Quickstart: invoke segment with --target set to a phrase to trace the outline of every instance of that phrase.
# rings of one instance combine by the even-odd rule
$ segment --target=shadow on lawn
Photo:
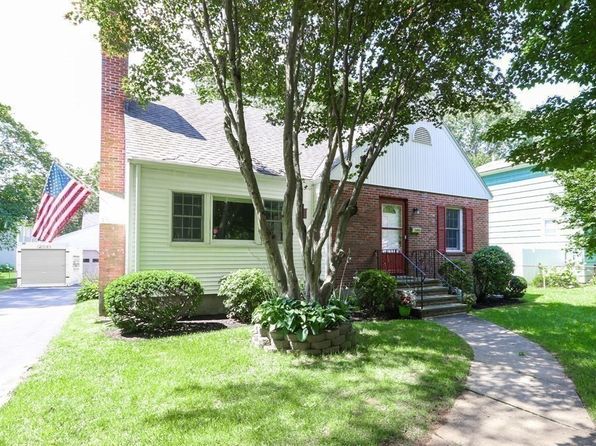
[[[446,408],[446,400],[461,392],[467,371],[465,365],[472,353],[466,352],[467,358],[452,353],[455,339],[445,336],[444,328],[417,321],[404,321],[397,323],[371,322],[360,324],[358,353],[318,358],[295,358],[279,372],[273,373],[266,368],[240,380],[227,377],[217,382],[204,382],[199,375],[191,384],[176,388],[172,394],[173,404],[184,409],[173,409],[146,419],[147,424],[164,424],[173,429],[199,432],[215,422],[231,423],[230,432],[237,432],[246,444],[278,444],[289,440],[284,435],[299,432],[304,438],[295,440],[297,444],[311,444],[320,443],[357,445],[397,440],[397,444],[408,442],[436,420],[437,413]],[[328,429],[328,422],[334,428]],[[307,425],[297,429],[297,425]]]

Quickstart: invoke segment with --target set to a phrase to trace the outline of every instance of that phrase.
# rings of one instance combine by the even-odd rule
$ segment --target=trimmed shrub
[[[76,294],[76,302],[82,302],[90,300],[95,300],[99,299],[99,288],[98,281],[94,281],[86,279],[83,280],[79,289]]]
[[[357,274],[353,282],[354,293],[359,303],[359,305],[363,310],[372,315],[388,314],[395,311],[397,306],[396,297],[396,292],[397,282],[395,278],[386,272],[372,269],[363,271]]]
[[[334,297],[330,299],[329,304],[324,306],[316,302],[308,302],[303,300],[291,299],[286,297],[276,296],[265,301],[256,308],[253,318],[253,322],[272,331],[278,331],[296,335],[299,341],[303,342],[310,334],[315,335],[320,334],[323,330],[334,328],[350,319],[351,307],[347,301]]]
[[[0,273],[5,273],[14,272],[15,270],[15,268],[10,264],[6,263],[4,264],[0,264]]]
[[[572,263],[568,263],[564,268],[554,267],[550,268],[540,265],[538,275],[533,279],[532,284],[537,287],[555,287],[572,288],[579,287],[579,283],[575,271],[575,265]]]
[[[518,299],[524,296],[528,285],[526,279],[523,277],[513,275],[509,281],[508,285],[503,294],[505,298],[510,299]]]
[[[474,279],[474,290],[479,301],[485,300],[489,294],[503,294],[508,284],[514,269],[514,263],[510,255],[501,248],[497,246],[488,246],[477,251],[472,258],[472,268]]]
[[[114,324],[125,332],[135,332],[154,333],[170,329],[185,315],[196,311],[203,295],[203,290],[199,281],[194,277],[188,274],[171,271],[144,271],[126,275],[114,280],[105,288],[104,297],[107,312]]]
[[[467,293],[472,292],[473,284],[470,265],[466,262],[461,260],[452,260],[452,263],[448,262],[443,263],[439,268],[439,273],[451,287],[460,289]],[[461,269],[459,269],[453,266],[455,265]]]
[[[276,289],[273,280],[263,271],[259,269],[242,269],[236,271],[221,279],[219,288],[218,295],[224,298],[223,302],[226,309],[228,317],[246,323],[250,323],[254,310],[263,302],[276,294]]]

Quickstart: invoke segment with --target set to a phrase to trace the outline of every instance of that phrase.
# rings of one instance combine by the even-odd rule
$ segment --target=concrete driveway
[[[73,309],[77,287],[67,288],[17,288],[6,291],[0,293],[0,406],[8,400],[10,393],[18,384],[26,372],[41,356],[45,351],[50,341],[58,332]]]

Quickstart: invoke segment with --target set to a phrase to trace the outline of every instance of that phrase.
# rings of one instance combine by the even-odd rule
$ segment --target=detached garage
[[[68,286],[80,283],[82,276],[82,250],[70,248],[55,248],[50,245],[33,244],[22,245],[17,252],[17,286],[22,287],[57,286]]]

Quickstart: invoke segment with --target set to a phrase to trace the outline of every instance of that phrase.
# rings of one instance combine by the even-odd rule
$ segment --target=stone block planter
[[[252,343],[258,347],[270,351],[292,352],[303,353],[308,355],[319,356],[325,354],[333,354],[352,349],[356,346],[356,334],[350,321],[338,327],[316,335],[309,335],[304,342],[299,341],[295,334],[289,333],[289,334],[279,330],[271,331],[259,325],[255,325],[253,330]]]

